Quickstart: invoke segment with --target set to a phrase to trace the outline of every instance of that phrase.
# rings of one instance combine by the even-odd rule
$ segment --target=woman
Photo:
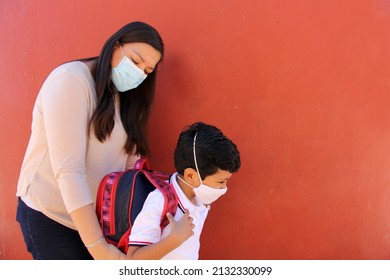
[[[33,111],[32,132],[23,163],[17,188],[18,204],[17,215],[28,251],[32,254],[34,259],[122,259],[127,258],[119,250],[105,241],[94,210],[94,203],[99,182],[106,173],[132,168],[135,161],[141,156],[147,156],[149,152],[147,137],[147,128],[151,107],[154,99],[157,68],[163,57],[164,51],[163,41],[157,31],[147,23],[133,22],[124,26],[109,38],[98,57],[69,62],[59,66],[46,79],[38,95]],[[169,250],[185,240],[191,233],[191,218],[187,216],[185,221],[170,221],[182,231],[173,232],[174,240],[164,249]]]

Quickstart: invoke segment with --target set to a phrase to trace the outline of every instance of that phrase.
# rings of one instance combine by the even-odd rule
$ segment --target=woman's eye
[[[141,64],[135,60],[132,58],[131,57],[131,61],[135,64],[137,64],[135,65]]]

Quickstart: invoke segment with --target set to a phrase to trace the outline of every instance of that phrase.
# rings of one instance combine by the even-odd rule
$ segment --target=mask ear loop
[[[124,56],[123,51],[120,43],[120,48],[123,58]]]
[[[195,165],[197,173],[201,183],[202,185],[202,180],[200,174],[197,163],[196,154],[196,150],[195,146],[197,134],[197,131],[194,137],[193,144],[193,152]],[[195,188],[192,186],[184,180],[178,176],[177,178],[193,189]]]
[[[195,149],[196,144],[196,140],[198,132],[197,131],[194,137],[193,145],[193,149],[194,159],[196,170],[197,171],[200,181],[201,184],[202,182],[202,181],[201,177],[197,163],[196,152],[196,147]]]

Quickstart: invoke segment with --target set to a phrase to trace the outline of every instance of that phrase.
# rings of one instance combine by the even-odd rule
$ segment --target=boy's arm
[[[165,238],[153,244],[145,246],[129,246],[126,258],[128,259],[147,260],[155,260],[160,259],[170,252],[178,247],[186,240],[193,235],[193,230],[194,226],[192,223],[192,219],[189,214],[189,211],[186,209],[183,217],[179,221],[175,221],[171,214],[167,214],[170,224],[170,234]]]

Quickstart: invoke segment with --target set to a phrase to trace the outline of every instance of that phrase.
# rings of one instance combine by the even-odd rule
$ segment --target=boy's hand
[[[175,221],[173,217],[170,213],[167,213],[167,217],[169,221],[170,225],[170,231],[171,229],[170,235],[172,235],[179,244],[181,244],[191,236],[195,233],[193,233],[194,224],[192,223],[193,219],[190,215],[188,209],[186,209],[184,215],[179,221]]]

